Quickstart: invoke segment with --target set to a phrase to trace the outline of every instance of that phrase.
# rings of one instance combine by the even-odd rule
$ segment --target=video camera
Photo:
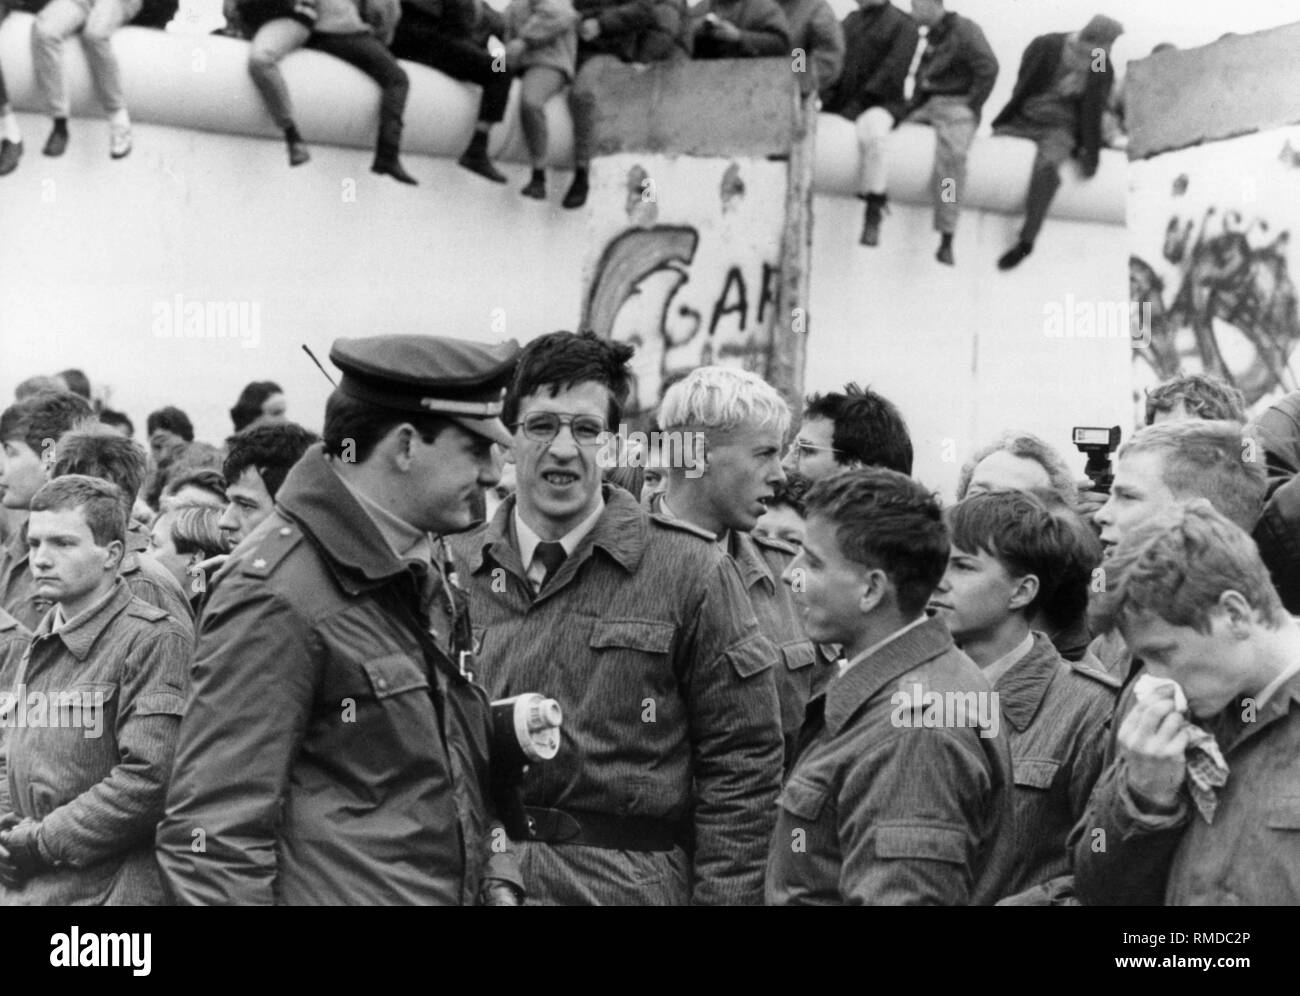
[[[1094,491],[1109,495],[1114,476],[1113,468],[1110,456],[1119,446],[1121,435],[1121,426],[1113,426],[1109,428],[1099,427],[1074,427],[1072,431],[1073,442],[1077,449],[1089,458],[1085,468],[1085,473],[1092,483]]]

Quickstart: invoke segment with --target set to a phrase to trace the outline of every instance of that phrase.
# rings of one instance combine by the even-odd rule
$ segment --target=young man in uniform
[[[489,780],[490,708],[485,692],[471,681],[470,627],[462,600],[432,537],[470,528],[476,492],[498,480],[490,445],[511,441],[499,420],[501,391],[515,364],[514,343],[491,347],[438,337],[390,335],[336,341],[329,355],[344,375],[326,405],[323,442],[310,447],[279,488],[275,510],[243,542],[214,581],[201,623],[190,699],[181,731],[175,775],[157,845],[171,892],[181,904],[315,904],[446,905],[518,902],[522,888],[501,826],[493,827]]]
[[[558,701],[564,713],[564,739],[558,756],[526,774],[524,793],[534,836],[520,845],[522,868],[532,896],[546,904],[757,904],[762,900],[762,870],[781,770],[782,748],[772,645],[764,638],[735,565],[716,543],[716,534],[683,521],[647,513],[626,490],[602,483],[600,460],[630,389],[630,346],[559,331],[528,344],[506,402],[505,419],[513,428],[518,491],[501,505],[487,529],[470,537],[463,551],[481,636],[480,667],[494,698],[543,689]]]

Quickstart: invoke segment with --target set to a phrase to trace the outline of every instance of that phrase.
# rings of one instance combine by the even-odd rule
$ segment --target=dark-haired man
[[[799,431],[790,444],[784,463],[786,473],[797,473],[815,482],[845,469],[876,466],[911,475],[913,451],[906,424],[895,405],[869,388],[864,390],[855,383],[848,383],[843,391],[814,394],[807,398]]]
[[[602,458],[629,392],[631,346],[560,331],[528,343],[506,401],[504,416],[513,427],[518,492],[504,501],[486,530],[469,537],[464,550],[481,637],[480,658],[485,681],[494,698],[545,687],[564,711],[564,744],[555,759],[528,772],[523,786],[535,837],[520,844],[522,868],[532,894],[545,904],[754,904],[762,901],[762,868],[783,757],[774,667],[777,651],[762,634],[736,567],[706,528],[647,512],[622,488],[602,485]]]
[[[189,627],[135,598],[118,573],[125,539],[124,495],[109,481],[69,474],[42,487],[32,499],[27,538],[38,592],[54,606],[45,614],[16,670],[0,678],[0,712],[5,714],[11,811],[0,813],[0,905],[159,905],[165,900],[152,844],[168,784],[187,682],[192,641]]]
[[[173,406],[168,406],[150,413],[146,421],[146,432],[152,457],[156,463],[178,452],[194,439],[194,431],[191,421],[183,411]]]
[[[78,421],[91,416],[91,407],[83,398],[69,392],[43,392],[31,396],[5,409],[0,416],[0,441],[4,458],[0,468],[0,501],[6,509],[25,513],[33,496],[49,479],[49,470],[54,461],[56,444]],[[0,605],[29,630],[34,630],[49,605],[39,598],[32,581],[25,529],[16,528],[0,556]]]
[[[228,502],[219,523],[230,547],[234,547],[272,512],[277,491],[291,468],[319,437],[291,421],[254,426],[226,439],[227,453],[222,467]]]
[[[818,642],[843,644],[845,657],[838,678],[810,701],[793,768],[780,795],[777,826],[772,839],[766,877],[767,901],[778,905],[871,905],[991,903],[1002,897],[1012,866],[1010,820],[1011,760],[992,688],[969,658],[957,650],[942,620],[925,615],[926,603],[945,570],[950,546],[939,502],[918,483],[892,470],[847,471],[816,484],[806,496],[807,526],[803,549],[784,575],[802,608],[807,634]]]
[[[275,511],[249,534],[216,578],[201,620],[191,696],[181,731],[173,783],[158,840],[160,860],[174,897],[183,904],[440,905],[517,903],[522,889],[502,827],[492,827],[488,765],[491,722],[488,697],[472,680],[471,635],[463,599],[432,537],[470,528],[475,494],[499,480],[490,445],[511,440],[498,418],[501,391],[515,364],[515,344],[490,347],[439,337],[390,335],[336,341],[329,356],[344,374],[327,402],[323,441],[311,447],[279,486]]]

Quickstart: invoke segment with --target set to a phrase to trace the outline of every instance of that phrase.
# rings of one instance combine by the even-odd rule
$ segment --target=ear
[[[105,572],[117,573],[121,566],[125,551],[125,546],[123,542],[118,540],[112,540],[105,548],[106,552],[104,562],[104,568]]]
[[[1252,635],[1256,625],[1256,611],[1242,594],[1230,589],[1221,593],[1216,606],[1221,611],[1232,636],[1237,639],[1247,639]]]
[[[862,577],[862,584],[859,597],[859,609],[865,614],[874,611],[892,591],[892,586],[886,573],[880,569],[864,570]]]
[[[413,444],[416,437],[416,431],[410,423],[403,423],[392,430],[380,443],[379,448],[383,454],[399,472],[405,473],[410,470],[413,460]]]
[[[1036,575],[1029,574],[1020,578],[1016,583],[1012,591],[1007,607],[1012,611],[1019,611],[1029,605],[1038,594],[1040,587],[1040,582]]]

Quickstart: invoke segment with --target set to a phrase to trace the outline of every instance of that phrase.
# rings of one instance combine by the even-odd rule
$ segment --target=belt
[[[539,807],[526,807],[529,831],[528,841],[553,844],[575,844],[606,849],[654,852],[665,852],[684,844],[681,824],[652,817],[620,816],[577,810],[566,811]]]

